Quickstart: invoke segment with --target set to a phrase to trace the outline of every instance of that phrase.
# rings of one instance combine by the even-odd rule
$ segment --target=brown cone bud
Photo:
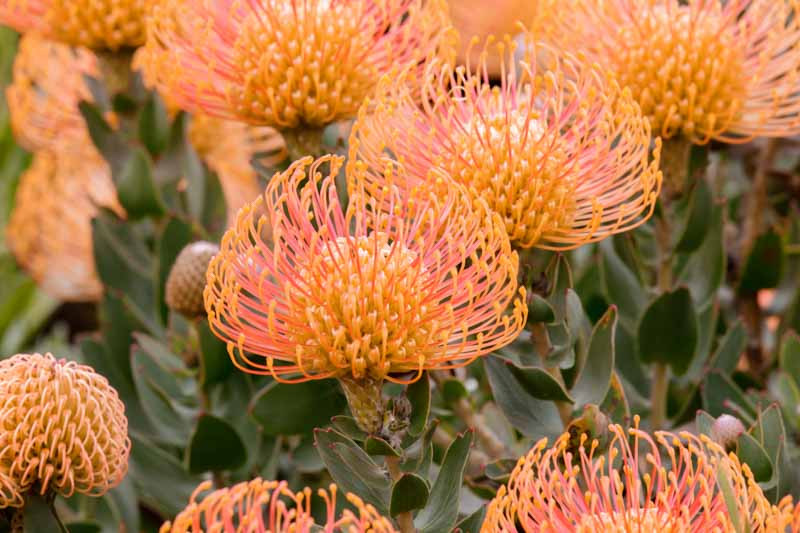
[[[193,318],[204,314],[203,291],[206,284],[206,272],[211,259],[219,252],[219,248],[216,244],[204,241],[199,241],[187,245],[179,254],[169,274],[166,285],[166,302],[169,308],[189,318]]]
[[[50,489],[68,498],[75,492],[96,496],[119,484],[127,472],[130,448],[124,406],[118,395],[105,378],[88,366],[57,359],[50,354],[19,354],[0,362],[0,470],[16,483],[22,493],[34,488],[44,493]]]
[[[719,444],[727,449],[731,449],[736,444],[738,437],[744,433],[746,429],[742,422],[737,418],[731,415],[723,414],[715,420],[711,428],[711,437]]]

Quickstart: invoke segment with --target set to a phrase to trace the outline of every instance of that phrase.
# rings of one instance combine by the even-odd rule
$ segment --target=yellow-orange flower
[[[352,160],[346,170],[352,186],[347,210],[341,210],[334,179],[343,164],[342,158],[326,156],[316,161],[306,157],[272,178],[263,197],[240,210],[237,224],[224,235],[220,251],[209,267],[205,301],[213,331],[228,342],[231,356],[238,367],[250,373],[271,374],[283,382],[336,377],[360,380],[412,382],[425,370],[459,367],[512,341],[525,324],[524,288],[517,291],[518,260],[498,219],[481,203],[471,206],[462,201],[462,189],[444,184],[435,192],[421,188],[402,193],[408,180],[403,168],[388,164],[381,172],[384,186],[376,198],[368,196],[361,184],[376,171]],[[395,205],[388,213],[378,206]]]
[[[124,404],[105,378],[89,367],[57,359],[50,354],[19,354],[0,362],[0,470],[13,480],[22,493],[35,487],[43,494],[50,489],[68,497],[75,492],[91,495],[101,495],[121,481],[127,472],[130,447]]]
[[[146,0],[0,0],[0,24],[9,26],[21,32],[35,31],[47,37],[70,45],[101,49],[117,50],[124,47],[140,46],[144,41],[144,17]]]
[[[78,143],[85,144],[90,142],[83,118],[78,110],[79,101],[92,99],[86,80],[86,76],[98,77],[97,57],[86,49],[72,47],[29,33],[21,38],[13,67],[13,82],[7,89],[6,94],[13,132],[20,145],[31,151],[55,148],[56,144]]]
[[[447,11],[443,0],[262,0],[249,2],[165,0],[154,6],[149,18],[147,42],[143,59],[151,76],[178,106],[189,111],[280,128],[317,127],[354,116],[361,102],[374,88],[381,76],[391,70],[418,64],[436,47],[447,22]]]
[[[261,533],[310,533],[316,531],[351,533],[396,533],[392,523],[380,515],[374,507],[365,503],[355,495],[348,493],[345,498],[356,509],[355,513],[347,509],[337,514],[337,485],[331,485],[328,490],[320,489],[316,492],[326,505],[325,522],[322,526],[316,524],[311,512],[312,491],[308,488],[297,493],[290,490],[286,482],[267,481],[258,478],[214,491],[198,502],[199,494],[212,488],[211,482],[204,482],[195,490],[188,507],[177,516],[174,521],[165,523],[159,533],[201,533],[205,531]]]
[[[522,248],[568,249],[637,227],[651,215],[661,184],[657,147],[650,162],[651,129],[628,92],[568,55],[557,60],[554,51],[542,45],[535,47],[528,33],[525,60],[517,66],[513,59],[517,46],[508,38],[495,44],[488,40],[478,65],[461,68],[433,58],[424,74],[421,107],[412,88],[398,80],[385,78],[380,85],[376,102],[364,105],[351,137],[351,156],[378,166],[389,154],[401,160],[412,180],[424,180],[432,168],[440,169],[467,188],[472,198],[482,198],[502,218],[514,246]],[[489,84],[486,58],[493,53],[500,59],[504,73],[498,87]],[[551,58],[549,70],[537,65],[536,55],[545,52]]]
[[[64,301],[96,301],[102,296],[102,286],[96,274],[93,251],[91,221],[101,206],[123,213],[118,203],[109,166],[91,145],[72,150],[36,153],[30,167],[21,177],[6,233],[7,244],[17,261],[47,294]]]
[[[570,6],[571,16],[555,34],[565,41],[565,46],[582,49],[590,60],[598,62],[614,72],[620,84],[628,86],[651,122],[654,133],[667,138],[681,134],[695,143],[705,143],[712,139],[740,143],[756,136],[784,136],[800,132],[800,14],[800,3],[796,0],[688,0],[580,0]]]
[[[24,501],[20,489],[16,481],[0,468],[0,509],[12,507],[23,507]]]
[[[755,533],[768,533],[779,531],[791,521],[791,504],[787,501],[778,506],[771,505],[754,479],[749,467],[705,436],[698,437],[687,432],[676,434],[657,431],[653,437],[638,429],[638,419],[636,427],[627,431],[616,425],[610,426],[611,438],[608,450],[600,455],[597,441],[587,442],[587,435],[582,435],[578,451],[570,448],[571,436],[565,433],[549,449],[545,438],[519,460],[506,486],[502,487],[490,505],[482,531],[487,533],[504,532],[539,532],[610,533],[652,532],[669,533],[706,532],[735,533],[746,529]]]

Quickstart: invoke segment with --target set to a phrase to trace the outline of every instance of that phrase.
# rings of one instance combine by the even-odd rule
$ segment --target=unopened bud
[[[179,254],[169,274],[166,285],[166,302],[169,308],[189,318],[193,318],[204,314],[203,292],[206,282],[206,272],[211,259],[219,252],[219,248],[216,244],[204,241],[199,241],[187,245]]]
[[[711,438],[726,449],[730,449],[736,444],[738,437],[744,433],[746,429],[742,422],[737,418],[731,415],[723,414],[715,420],[711,428]]]

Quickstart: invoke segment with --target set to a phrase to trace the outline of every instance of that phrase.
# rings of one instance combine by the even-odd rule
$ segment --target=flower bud
[[[729,449],[736,445],[737,438],[744,433],[746,429],[742,422],[737,418],[731,415],[723,414],[714,421],[711,430],[711,437],[719,444],[725,448]]]
[[[188,318],[196,317],[204,314],[203,293],[206,282],[206,271],[211,260],[219,251],[218,245],[204,241],[198,241],[185,246],[178,256],[169,274],[166,285],[166,302],[169,308],[180,313]]]

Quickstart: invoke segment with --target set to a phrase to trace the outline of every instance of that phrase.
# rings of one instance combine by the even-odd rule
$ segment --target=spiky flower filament
[[[76,492],[91,495],[101,495],[121,482],[127,471],[130,448],[124,404],[105,378],[89,367],[55,358],[50,354],[19,354],[0,362],[0,471],[16,482],[22,493],[36,487],[43,495],[50,489],[67,497]]]
[[[791,505],[771,506],[748,467],[708,438],[684,432],[677,434],[658,432],[652,436],[638,429],[638,418],[635,427],[626,431],[616,424],[610,427],[610,441],[607,451],[600,453],[599,443],[582,435],[578,449],[574,449],[570,435],[564,434],[549,448],[545,438],[519,460],[506,486],[502,487],[490,505],[482,532],[566,532],[585,533],[603,531],[610,533],[655,532],[675,533],[709,531],[731,533],[746,530],[763,533],[780,530],[773,525],[791,520]],[[730,503],[735,509],[728,509],[726,493]]]
[[[665,138],[681,135],[696,143],[705,143],[713,139],[729,142],[743,142],[755,136],[786,136],[800,131],[800,94],[796,89],[800,78],[800,3],[796,0],[690,0],[686,3],[675,0],[591,0],[574,2],[568,33],[562,25],[552,33],[568,48],[575,47],[585,52],[589,60],[598,62],[614,74],[621,85],[627,85],[651,122],[654,133]]]
[[[74,46],[84,46],[89,48],[117,50],[121,48],[138,46],[144,43],[144,17],[146,0],[0,0],[0,24],[7,25],[21,32],[33,31],[55,40]]]
[[[549,70],[537,65],[537,53],[557,57],[551,48],[535,45],[528,34],[525,60],[517,65],[514,59],[517,45],[508,38],[498,43],[487,40],[478,66],[454,67],[448,62],[432,59],[423,77],[421,107],[413,89],[398,80],[387,78],[380,84],[375,102],[366,103],[351,135],[351,158],[360,158],[376,166],[390,154],[407,167],[413,179],[423,179],[436,167],[466,187],[473,198],[482,198],[502,219],[514,246],[521,248],[569,249],[636,227],[651,215],[661,184],[658,140],[650,162],[650,127],[628,92],[570,56],[554,59]],[[499,86],[490,86],[486,60],[491,53],[500,58],[503,73]]]
[[[447,8],[442,0],[267,0],[187,2],[178,0],[167,0],[155,6],[151,12],[145,56],[148,72],[182,109],[279,128],[317,128],[339,120],[353,117],[362,101],[373,89],[382,75],[394,69],[417,65],[436,48],[447,24]]]
[[[17,261],[47,294],[64,301],[96,301],[102,296],[102,285],[96,273],[92,241],[91,221],[101,207],[109,208],[122,215],[123,211],[118,202],[109,166],[92,145],[56,152],[37,152],[31,165],[21,177],[6,232],[7,245]]]
[[[247,482],[239,483],[230,487],[214,490],[201,499],[199,495],[212,489],[212,482],[204,482],[193,492],[189,505],[171,522],[164,523],[159,533],[199,533],[203,531],[262,533],[311,533],[315,531],[350,533],[395,533],[395,529],[387,518],[382,517],[373,506],[366,504],[356,495],[346,493],[346,499],[357,511],[345,510],[337,514],[337,485],[331,485],[328,490],[319,489],[316,494],[325,502],[325,524],[317,525],[311,513],[312,490],[308,488],[296,493],[290,490],[286,482],[267,481],[257,478]]]
[[[92,100],[91,94],[86,80],[87,76],[98,77],[97,58],[88,50],[76,48],[43,38],[35,34],[27,34],[21,38],[13,66],[13,82],[5,89],[13,131],[18,142],[29,151],[51,150],[71,142],[90,143],[83,118],[78,111],[78,104],[83,100]]]
[[[383,187],[371,197],[363,185],[376,171],[361,163],[348,163],[347,174],[352,184],[347,210],[342,210],[334,181],[344,159],[327,156],[315,161],[306,157],[272,178],[264,196],[240,210],[237,223],[222,239],[221,250],[209,267],[205,301],[213,331],[227,341],[235,365],[248,372],[273,375],[281,381],[300,381],[318,378],[340,377],[407,382],[416,380],[424,369],[445,369],[461,366],[512,341],[525,323],[524,289],[517,290],[518,260],[499,221],[485,206],[464,203],[460,187],[447,187],[442,178],[438,195],[426,188],[402,192],[408,179],[403,169],[390,163],[381,171]]]

